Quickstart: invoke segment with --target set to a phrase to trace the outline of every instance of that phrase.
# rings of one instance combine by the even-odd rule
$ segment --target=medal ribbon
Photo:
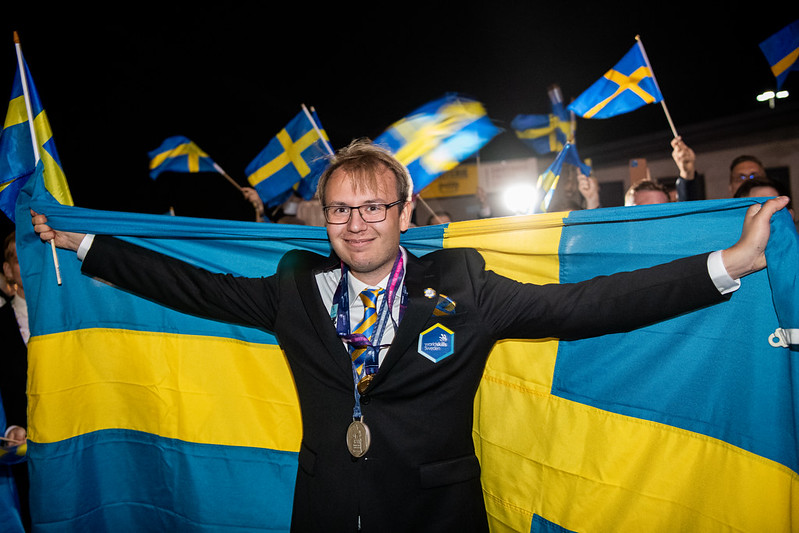
[[[373,341],[362,333],[350,333],[350,326],[348,268],[346,264],[341,263],[341,277],[333,298],[332,315],[336,317],[336,328],[338,336],[352,348],[360,349],[365,348],[357,361],[352,361],[353,376],[356,402],[353,417],[361,418],[360,403],[360,394],[357,388],[357,384],[364,376],[374,374],[379,369],[379,361],[380,341],[390,318],[397,328],[407,306],[407,290],[402,282],[404,271],[404,264],[401,249],[398,254],[388,279],[386,295],[377,311],[377,317],[374,326]],[[391,312],[398,291],[401,291],[399,320],[394,322]]]

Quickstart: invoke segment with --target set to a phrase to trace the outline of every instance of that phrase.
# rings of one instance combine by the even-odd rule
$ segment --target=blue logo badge
[[[454,332],[445,327],[440,324],[436,324],[420,334],[418,344],[418,353],[432,361],[432,362],[437,363],[454,353]]]

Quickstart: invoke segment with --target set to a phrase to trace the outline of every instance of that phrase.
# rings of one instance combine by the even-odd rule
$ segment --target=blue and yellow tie
[[[384,292],[383,289],[378,288],[376,289],[366,289],[360,293],[360,297],[364,305],[364,316],[353,332],[356,335],[362,335],[366,339],[362,342],[351,344],[351,357],[359,376],[363,376],[363,370],[369,348],[371,347],[371,342],[377,319],[376,304],[380,295]]]

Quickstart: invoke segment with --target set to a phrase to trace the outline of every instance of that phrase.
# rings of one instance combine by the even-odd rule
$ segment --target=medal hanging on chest
[[[352,361],[355,404],[353,411],[353,420],[348,427],[346,439],[347,447],[353,457],[359,458],[366,454],[371,444],[371,434],[369,428],[365,423],[361,412],[360,397],[372,381],[379,365],[380,340],[391,316],[391,310],[397,292],[401,287],[400,314],[401,319],[407,300],[407,292],[402,284],[404,273],[402,252],[398,250],[398,255],[389,278],[387,293],[380,304],[373,338],[370,339],[361,334],[350,333],[348,269],[346,265],[341,265],[342,276],[333,298],[333,307],[336,311],[336,327],[338,335],[351,346],[356,346],[365,350],[361,361]]]

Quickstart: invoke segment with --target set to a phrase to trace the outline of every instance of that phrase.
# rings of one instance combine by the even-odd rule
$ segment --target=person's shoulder
[[[295,270],[303,268],[316,269],[328,262],[334,262],[330,256],[324,256],[317,253],[302,249],[292,249],[285,253],[280,259],[278,267],[279,270]]]
[[[464,266],[472,264],[484,264],[484,260],[480,254],[476,249],[467,247],[461,247],[459,248],[445,248],[431,252],[423,256],[424,259],[438,265],[444,266],[459,265]]]

